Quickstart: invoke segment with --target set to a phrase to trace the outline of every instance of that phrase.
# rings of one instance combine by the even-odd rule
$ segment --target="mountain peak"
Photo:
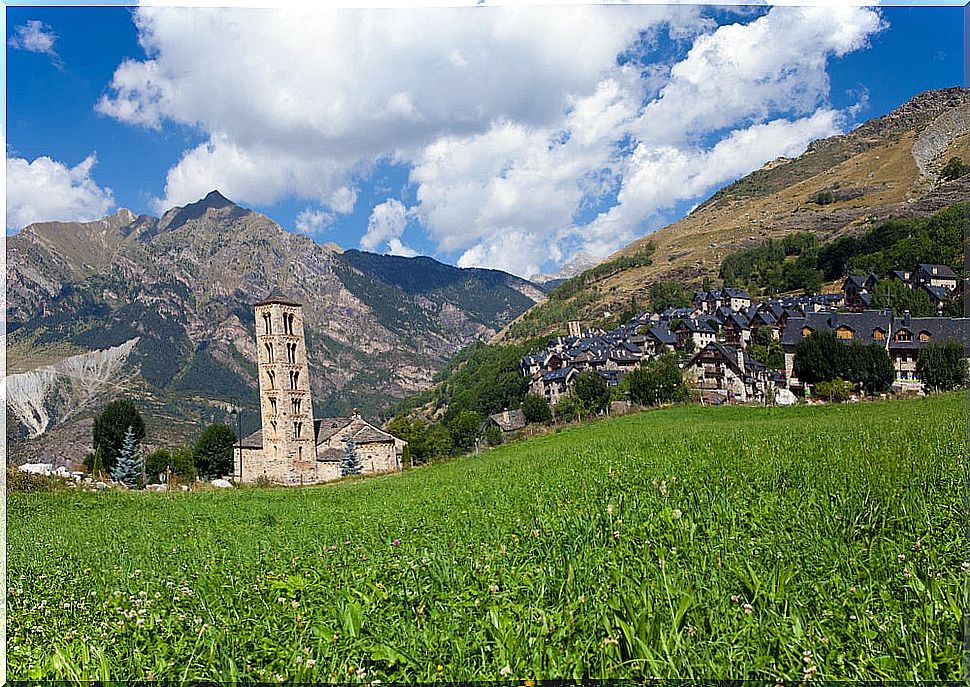
[[[224,207],[230,205],[236,205],[216,189],[214,189],[207,194],[199,203],[203,203],[210,207]]]
[[[162,219],[163,230],[170,231],[176,229],[188,222],[203,217],[207,211],[229,208],[231,213],[243,214],[248,212],[228,199],[217,190],[212,190],[203,198],[198,201],[179,207],[175,207],[167,211]]]

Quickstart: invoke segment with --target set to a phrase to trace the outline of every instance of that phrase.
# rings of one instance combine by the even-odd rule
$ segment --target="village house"
[[[878,280],[875,275],[870,274],[869,276],[854,275],[850,275],[843,281],[841,289],[845,305],[851,312],[860,312],[871,307],[872,303],[872,298],[871,293]]]
[[[684,374],[701,393],[710,392],[718,393],[727,401],[765,403],[768,389],[772,386],[771,377],[768,370],[764,364],[755,360],[741,348],[729,346],[716,342],[711,342],[695,354],[684,366]]]
[[[964,347],[965,355],[970,345],[970,318],[922,317],[910,317],[908,313],[901,318],[894,319],[890,336],[887,343],[888,351],[896,372],[896,379],[902,385],[919,381],[916,372],[916,362],[919,351],[934,342],[938,343],[953,341]]]
[[[526,420],[523,411],[518,409],[513,409],[490,415],[485,422],[485,427],[495,426],[499,428],[504,435],[510,435],[526,426]]]
[[[406,444],[369,423],[356,412],[349,418],[313,419],[302,305],[278,292],[255,305],[261,421],[261,429],[242,439],[234,456],[234,475],[242,482],[254,482],[260,479],[287,485],[315,484],[339,478],[341,462],[348,442],[352,444],[362,466],[362,475],[400,470],[402,453]]]
[[[958,278],[955,272],[949,267],[945,265],[931,264],[920,263],[913,272],[911,278],[911,283],[914,288],[925,286],[935,287],[943,289],[948,293],[956,290],[958,283]]]

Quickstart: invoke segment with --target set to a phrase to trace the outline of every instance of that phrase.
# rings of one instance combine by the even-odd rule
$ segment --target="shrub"
[[[545,398],[536,394],[529,394],[524,399],[522,405],[522,412],[527,423],[548,423],[552,418],[551,410],[548,403]]]
[[[489,446],[500,446],[503,442],[503,435],[502,431],[498,426],[491,425],[484,431],[486,441]]]
[[[968,385],[968,371],[963,356],[963,351],[960,344],[952,341],[941,343],[933,343],[920,351],[917,356],[916,371],[917,375],[927,389],[938,391],[945,391]]]
[[[610,400],[610,392],[605,380],[598,374],[590,369],[580,374],[575,381],[574,392],[576,396],[586,409],[593,413],[600,413],[604,411]]]
[[[233,469],[233,450],[237,439],[232,429],[224,424],[213,424],[206,427],[193,448],[193,461],[197,474],[206,479],[214,479],[231,473]]]
[[[583,411],[582,404],[574,395],[570,394],[561,398],[555,405],[555,418],[557,422],[569,422],[578,419]]]
[[[814,387],[814,392],[816,396],[832,402],[844,402],[848,400],[853,389],[853,384],[848,381],[838,379],[830,381],[824,381],[816,383]]]
[[[149,484],[155,484],[161,482],[160,475],[165,476],[171,464],[171,453],[165,449],[157,449],[148,455],[145,460],[145,471],[146,479]]]

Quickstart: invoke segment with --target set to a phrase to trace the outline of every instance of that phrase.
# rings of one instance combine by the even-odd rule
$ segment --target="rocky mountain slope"
[[[126,210],[92,223],[35,223],[7,240],[7,350],[8,434],[14,441],[9,452],[12,459],[79,457],[88,447],[77,445],[78,427],[106,400],[122,394],[134,397],[145,412],[150,436],[174,441],[194,437],[201,423],[225,420],[225,402],[233,400],[244,407],[244,430],[257,425],[253,304],[278,287],[305,304],[312,383],[319,413],[341,413],[358,406],[371,415],[405,395],[429,386],[434,373],[456,352],[473,341],[487,339],[544,295],[533,283],[499,271],[453,268],[430,259],[383,256],[316,244],[306,236],[286,232],[269,218],[238,206],[214,191],[199,202],[167,211],[162,217],[136,216]]]
[[[821,240],[861,231],[876,222],[893,217],[929,216],[941,208],[970,199],[970,174],[950,182],[940,181],[939,171],[949,158],[957,155],[970,162],[970,89],[952,88],[922,93],[887,115],[866,122],[849,133],[814,142],[797,159],[778,159],[716,192],[684,218],[625,247],[594,270],[604,277],[587,271],[582,288],[574,289],[568,298],[550,298],[546,304],[537,305],[496,338],[512,342],[565,331],[568,319],[594,321],[628,308],[632,300],[646,305],[651,284],[670,279],[688,286],[700,286],[704,277],[717,278],[721,260],[735,250],[800,231],[814,231]],[[649,254],[649,260],[630,259]],[[604,269],[613,262],[619,269]],[[826,202],[817,202],[822,192]]]

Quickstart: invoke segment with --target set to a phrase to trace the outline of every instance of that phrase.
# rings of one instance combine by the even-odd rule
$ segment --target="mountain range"
[[[30,459],[79,460],[89,443],[91,417],[103,403],[119,395],[134,398],[147,418],[149,435],[159,442],[189,441],[204,423],[225,420],[227,401],[243,407],[244,431],[259,426],[252,304],[278,288],[304,304],[312,386],[318,415],[341,414],[357,408],[371,416],[406,395],[429,386],[436,371],[465,345],[489,338],[533,304],[544,299],[543,291],[531,282],[497,270],[453,268],[426,257],[409,258],[379,255],[314,243],[308,236],[285,231],[268,217],[238,206],[215,190],[196,203],[170,209],[159,218],[123,210],[96,222],[37,222],[7,240],[7,371],[9,456],[19,462]]]

